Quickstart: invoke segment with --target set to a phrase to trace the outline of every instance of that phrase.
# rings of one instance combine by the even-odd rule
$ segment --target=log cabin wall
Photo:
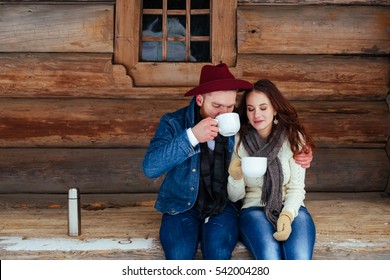
[[[195,72],[177,81],[177,86],[137,86],[132,71],[115,58],[119,22],[115,17],[121,13],[119,1],[0,1],[0,194],[65,194],[70,186],[79,187],[85,194],[152,194],[158,191],[161,179],[151,180],[144,177],[141,170],[142,159],[161,116],[188,104],[189,99],[183,97],[184,92],[197,84],[199,72]],[[230,69],[239,77],[254,82],[261,78],[268,78],[275,82],[296,108],[302,120],[315,138],[318,147],[306,181],[308,191],[360,192],[365,191],[390,192],[390,143],[389,87],[390,75],[390,1],[386,0],[252,0],[235,2],[237,21],[236,64]],[[169,83],[174,83],[177,77],[173,75]]]

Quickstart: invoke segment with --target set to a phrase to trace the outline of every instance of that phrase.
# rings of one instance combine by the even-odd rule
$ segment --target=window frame
[[[201,68],[205,65],[210,63],[194,62],[143,62],[139,60],[140,33],[141,19],[141,0],[116,0],[115,34],[114,57],[114,63],[124,65],[133,80],[133,85],[141,87],[166,86],[193,86],[198,84],[199,75]],[[216,64],[222,62],[226,63],[229,67],[234,67],[236,62],[237,50],[236,40],[237,36],[237,21],[236,16],[237,4],[237,0],[210,0],[211,22],[211,36],[210,40],[211,48],[211,63]]]
[[[191,1],[199,1],[197,0],[185,0],[186,5],[186,9],[168,9],[168,0],[165,1],[163,1],[161,9],[159,8],[144,8],[142,17],[145,18],[145,15],[154,18],[157,16],[161,18],[162,29],[160,35],[154,35],[149,32],[147,36],[142,32],[140,48],[141,59],[143,59],[143,44],[151,44],[156,43],[157,47],[160,43],[161,49],[160,48],[161,58],[147,60],[141,60],[144,62],[191,62],[191,49],[193,43],[202,42],[208,43],[208,58],[210,58],[210,37],[211,39],[210,28],[208,28],[207,34],[198,35],[191,35],[192,23],[192,16],[207,16],[208,20],[210,20],[211,8],[206,8],[190,9]],[[169,24],[169,18],[184,17],[185,30],[185,34],[169,34],[169,26],[163,26]],[[169,58],[169,44],[174,44],[179,42],[184,48],[184,59],[176,60],[171,57],[171,61]],[[198,61],[201,62],[209,62],[208,60]],[[145,26],[142,26],[142,30],[144,31]],[[209,4],[212,3],[208,0]]]

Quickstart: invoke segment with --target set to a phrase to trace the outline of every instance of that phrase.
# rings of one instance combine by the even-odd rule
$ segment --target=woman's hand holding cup
[[[242,160],[242,169],[244,174],[248,177],[260,177],[264,175],[267,169],[267,158],[265,157],[243,157]]]
[[[228,173],[229,171],[230,176],[234,178],[235,180],[239,180],[242,179],[243,175],[242,169],[241,166],[241,160],[237,158],[237,159],[232,160],[229,166]]]

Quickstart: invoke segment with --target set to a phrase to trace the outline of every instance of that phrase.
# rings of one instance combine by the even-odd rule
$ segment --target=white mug
[[[247,156],[249,157],[244,157],[241,159],[242,163],[242,168],[243,174],[247,176],[248,177],[260,177],[264,175],[267,169],[267,157],[251,157]]]
[[[239,130],[240,128],[240,124],[239,115],[236,113],[232,112],[230,113],[226,113],[218,115],[215,119],[218,122],[219,132],[221,135],[227,137],[235,135]]]

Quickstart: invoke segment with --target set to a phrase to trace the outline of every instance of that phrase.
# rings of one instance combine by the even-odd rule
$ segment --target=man
[[[160,229],[160,241],[164,251],[166,259],[194,259],[200,241],[202,254],[204,259],[230,259],[238,239],[238,206],[229,201],[227,197],[227,181],[229,164],[234,145],[234,136],[224,137],[219,134],[218,123],[213,119],[220,114],[232,112],[236,103],[237,92],[253,88],[251,83],[235,78],[230,72],[226,64],[222,63],[216,66],[207,65],[202,68],[199,85],[187,92],[184,96],[193,96],[189,105],[177,111],[163,116],[147,151],[142,166],[144,174],[151,179],[166,174],[158,195],[155,208],[163,214]],[[311,154],[303,156],[303,164],[309,166],[311,159]]]

